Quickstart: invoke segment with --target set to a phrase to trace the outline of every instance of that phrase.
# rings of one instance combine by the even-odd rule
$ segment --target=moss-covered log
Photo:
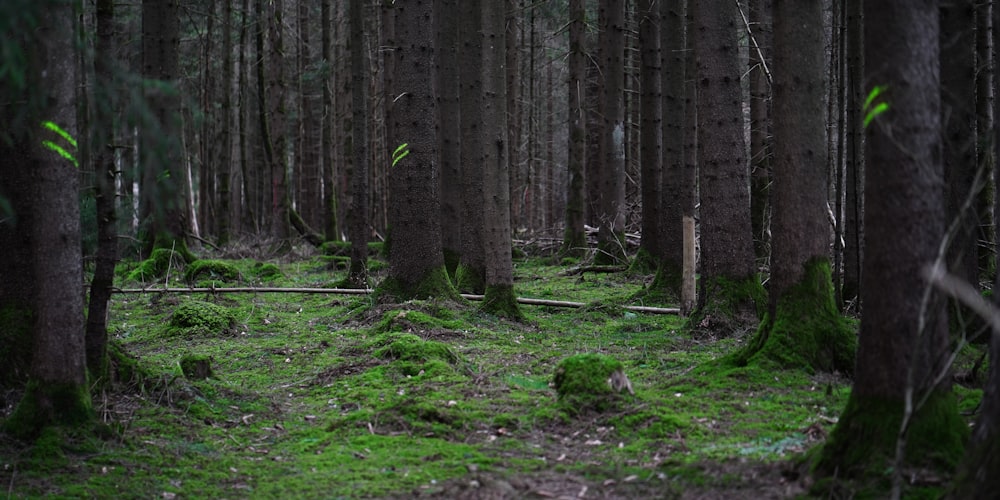
[[[836,306],[829,261],[826,257],[807,262],[801,281],[787,290],[776,302],[761,323],[753,340],[742,350],[734,355],[734,361],[741,366],[756,362],[769,362],[777,364],[781,368],[804,368],[812,371],[839,372],[849,374],[853,372],[857,339],[855,330],[847,319],[841,316]]]

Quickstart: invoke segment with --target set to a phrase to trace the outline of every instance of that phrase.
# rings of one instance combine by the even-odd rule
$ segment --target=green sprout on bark
[[[393,158],[392,165],[394,167],[401,160],[408,155],[410,151],[408,147],[408,143],[402,143],[397,147],[393,153],[392,158]]]
[[[66,131],[53,122],[49,121],[43,121],[41,126],[57,135],[74,150],[77,148],[77,141]],[[75,156],[65,148],[53,141],[47,140],[43,140],[42,145],[58,154],[71,162],[79,169],[79,164]]]
[[[876,103],[876,100],[883,96],[888,87],[881,85],[876,85],[871,91],[865,101],[863,108],[866,112],[863,124],[864,128],[867,128],[871,121],[877,116],[882,114],[888,110],[890,106],[889,103],[883,100]]]

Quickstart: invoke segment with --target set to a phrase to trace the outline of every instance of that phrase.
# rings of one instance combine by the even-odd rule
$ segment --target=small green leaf
[[[394,167],[397,163],[408,155],[410,151],[408,148],[408,143],[403,143],[394,150],[393,155],[393,159],[392,166]]]
[[[876,99],[886,90],[887,86],[876,85],[870,92],[863,105],[863,109],[867,109],[871,106],[872,102]]]
[[[889,109],[889,103],[881,102],[867,112],[863,124],[864,128],[867,128],[870,123],[874,118],[883,113]]]
[[[49,121],[43,121],[42,126],[47,129],[54,132],[59,135],[70,144],[75,148],[77,147],[77,141],[67,132],[53,122]]]

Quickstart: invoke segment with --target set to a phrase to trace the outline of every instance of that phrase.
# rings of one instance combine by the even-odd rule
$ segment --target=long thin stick
[[[112,293],[125,294],[160,293],[177,293],[181,294],[204,293],[287,293],[364,295],[373,293],[373,289],[319,288],[252,287],[196,288],[152,288],[112,289]],[[587,303],[577,302],[518,297],[517,302],[522,304],[554,307],[575,308],[585,307]],[[632,306],[626,305],[621,308],[630,311],[657,314],[680,314],[680,308],[667,308],[647,306]],[[473,301],[483,301],[485,295],[461,294],[463,298]]]

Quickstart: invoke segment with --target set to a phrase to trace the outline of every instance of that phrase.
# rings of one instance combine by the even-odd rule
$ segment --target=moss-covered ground
[[[723,498],[782,498],[807,492],[798,475],[803,454],[824,441],[849,398],[849,381],[834,375],[733,367],[719,361],[750,339],[738,336],[719,340],[698,330],[686,333],[678,316],[638,314],[619,305],[662,305],[634,298],[652,277],[625,273],[572,275],[540,258],[515,261],[515,290],[518,296],[588,303],[580,309],[522,305],[523,323],[482,313],[476,304],[426,300],[387,305],[364,295],[296,294],[118,294],[113,297],[109,327],[113,341],[141,366],[146,379],[92,395],[98,432],[53,433],[29,445],[0,434],[0,485],[9,497],[184,498],[522,498],[545,497],[603,498],[694,497]],[[602,411],[565,407],[551,384],[558,364],[569,356],[595,352],[619,361],[634,390]],[[321,255],[275,264],[265,276],[259,261],[233,260],[237,275],[216,277],[215,286],[328,287],[342,280],[346,271],[331,268]],[[211,359],[212,377],[189,380],[183,376],[182,358]],[[193,302],[211,317],[177,325],[178,311],[190,310]],[[136,287],[127,277],[139,263],[124,262],[116,275],[116,287]],[[6,419],[17,400],[16,392],[0,394],[0,419]],[[977,391],[959,392],[962,408],[975,407]],[[182,268],[166,277],[176,287],[187,287]]]

